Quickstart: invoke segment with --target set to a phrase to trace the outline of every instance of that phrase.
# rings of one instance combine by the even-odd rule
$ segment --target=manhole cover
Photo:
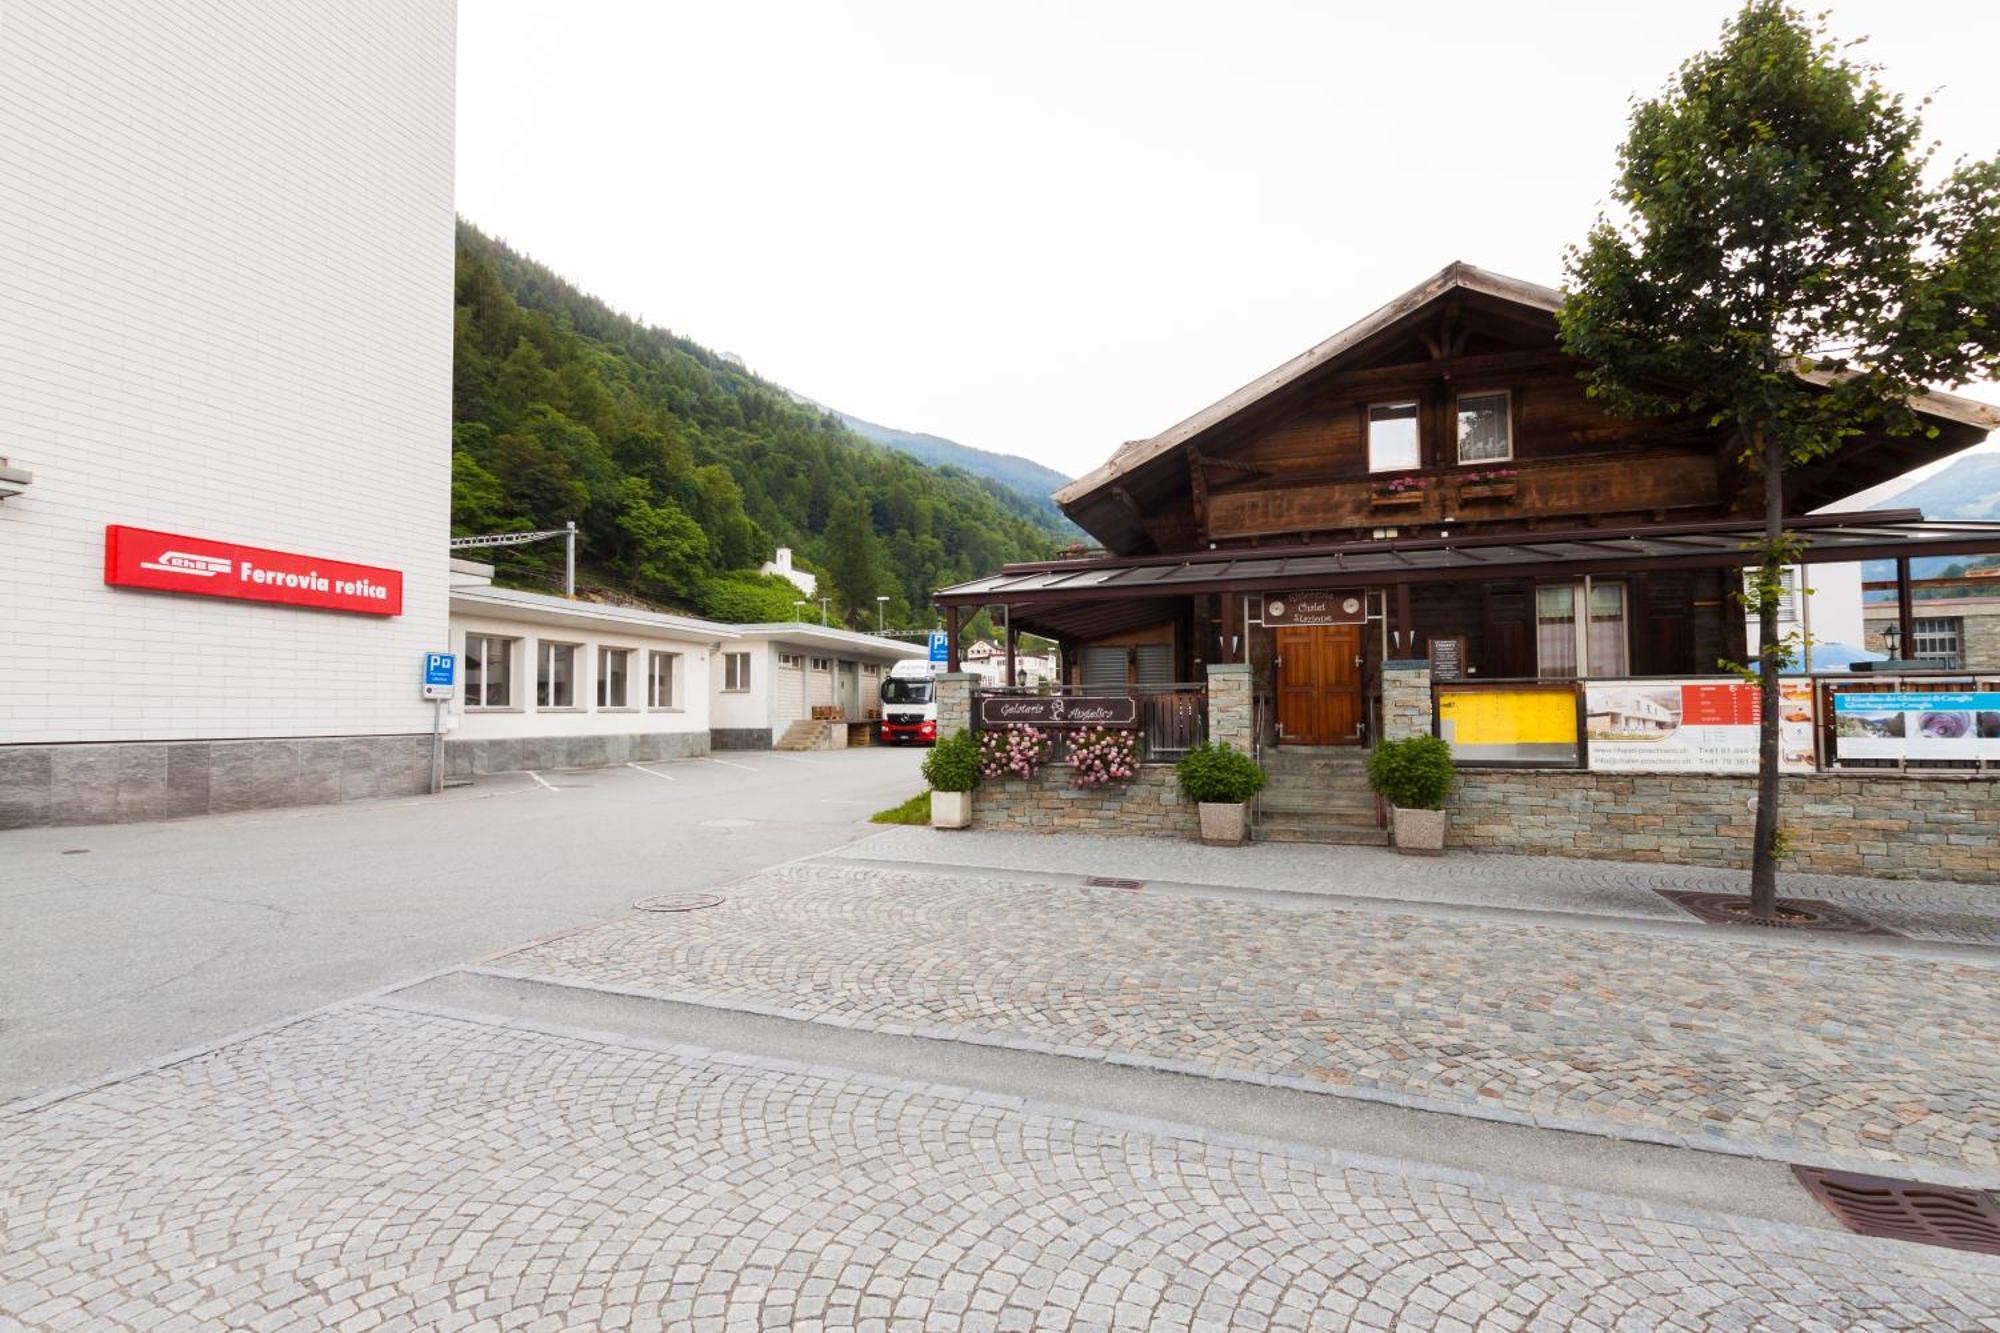
[[[752,827],[755,821],[739,818],[720,818],[700,821],[700,827],[729,830]]]
[[[1844,1225],[1860,1235],[1924,1243],[1988,1254],[2000,1254],[2000,1207],[1992,1194],[1979,1190],[1931,1185],[1795,1165],[1797,1179]]]
[[[658,894],[638,900],[634,905],[637,910],[653,912],[674,913],[702,910],[715,907],[726,901],[722,895],[706,893]]]
[[[1144,886],[1144,881],[1135,879],[1099,876],[1086,877],[1084,882],[1087,886],[1111,888],[1125,890],[1138,890]]]
[[[1722,891],[1699,892],[1656,890],[1660,895],[1706,923],[1902,938],[1900,934],[1825,900],[1781,898],[1778,903],[1778,916],[1769,920],[1751,914],[1747,894]]]

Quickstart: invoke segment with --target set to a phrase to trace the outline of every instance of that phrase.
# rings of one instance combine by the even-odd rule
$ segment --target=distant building
[[[1931,668],[1985,672],[2000,671],[2000,596],[1959,596],[1920,600],[1913,603],[1914,644],[1901,643],[1897,606],[1893,602],[1871,603],[1866,606],[1866,648],[1895,657],[1913,659]],[[1898,629],[1896,650],[1891,653],[1889,642],[1891,629]]]
[[[780,546],[775,552],[775,558],[760,565],[761,574],[779,576],[792,583],[806,597],[816,596],[817,580],[814,574],[794,567],[792,549]]]

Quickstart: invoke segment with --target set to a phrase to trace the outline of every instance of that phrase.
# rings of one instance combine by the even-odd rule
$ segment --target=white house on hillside
[[[794,568],[791,548],[778,547],[773,560],[765,562],[760,566],[760,572],[766,575],[777,575],[792,583],[807,598],[816,596],[817,580],[815,574]]]

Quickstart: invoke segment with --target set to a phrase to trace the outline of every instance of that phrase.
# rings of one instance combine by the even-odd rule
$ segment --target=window
[[[746,652],[732,652],[724,654],[724,677],[723,690],[729,692],[741,692],[750,690],[750,654]]]
[[[1800,570],[1788,567],[1780,571],[1781,592],[1777,607],[1776,620],[1781,624],[1796,624],[1801,620],[1800,609]]]
[[[1418,422],[1418,403],[1414,401],[1371,405],[1368,410],[1367,439],[1369,470],[1373,472],[1414,469],[1420,466]]]
[[[1584,607],[1585,584],[1542,585],[1536,589],[1537,672],[1542,678],[1613,677],[1628,674],[1625,586],[1621,583],[1594,583],[1589,586],[1588,607]]]
[[[796,669],[801,667],[803,663],[803,655],[792,653],[780,653],[779,658],[779,665],[785,668]]]
[[[575,669],[577,645],[542,641],[538,645],[536,703],[539,708],[566,709],[575,707]]]
[[[471,634],[467,636],[465,650],[465,703],[468,708],[505,708],[511,706],[511,652],[514,640],[495,636]]]
[[[1458,460],[1461,464],[1504,461],[1512,458],[1509,401],[1509,393],[1501,392],[1461,395],[1457,400],[1457,436]]]
[[[599,647],[597,663],[597,707],[621,709],[630,706],[628,679],[631,649]]]
[[[872,677],[878,676],[881,672],[881,668],[879,664],[871,663],[862,665],[862,671],[865,676]]]
[[[654,709],[670,709],[674,707],[674,688],[677,654],[653,650],[648,657],[647,707]]]
[[[1915,644],[1907,656],[1933,667],[1945,669],[1958,669],[1962,668],[1961,653],[1961,639],[1962,619],[1953,618],[1918,618],[1913,621]]]
[[[811,660],[811,669],[815,671],[830,672],[832,668],[832,659],[817,657]]]
[[[933,699],[933,681],[926,679],[902,678],[892,677],[882,682],[881,697],[885,703],[916,705],[931,703]]]

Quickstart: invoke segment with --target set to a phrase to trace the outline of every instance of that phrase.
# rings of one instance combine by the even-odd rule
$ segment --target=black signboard
[[[1267,595],[1264,607],[1263,622],[1268,626],[1314,626],[1364,623],[1366,619],[1366,596],[1361,590],[1342,591],[1300,591]]]
[[[1130,728],[1138,724],[1137,700],[1134,696],[980,695],[977,699],[977,723],[982,730],[1013,726]]]
[[[1431,638],[1429,645],[1430,672],[1433,681],[1457,681],[1464,678],[1465,660],[1465,640],[1463,636]]]

